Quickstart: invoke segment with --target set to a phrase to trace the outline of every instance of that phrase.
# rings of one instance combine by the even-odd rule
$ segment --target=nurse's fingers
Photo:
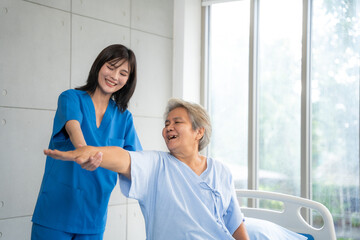
[[[82,168],[87,170],[92,171],[96,170],[100,165],[102,161],[102,154],[101,152],[97,152],[94,156],[89,157],[87,161],[83,163],[80,164]]]
[[[53,158],[56,159],[67,161],[74,161],[74,156],[72,152],[72,151],[65,152],[57,150],[45,149],[44,152],[44,154]]]

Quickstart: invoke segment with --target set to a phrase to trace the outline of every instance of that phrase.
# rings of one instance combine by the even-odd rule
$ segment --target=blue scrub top
[[[145,219],[146,231],[147,240],[175,240],[194,239],[219,240],[234,239],[232,235],[242,222],[244,218],[239,206],[236,196],[231,173],[227,167],[211,158],[207,158],[207,169],[199,176],[188,166],[174,157],[170,153],[153,151],[146,151],[142,152],[130,152],[131,160],[131,181],[125,177],[120,175],[120,186],[124,195],[138,200]]]
[[[107,208],[110,195],[117,181],[117,174],[109,170],[100,167],[93,171],[89,171],[82,169],[77,163],[56,160],[47,156],[43,179],[33,216],[32,221],[43,226],[67,232],[86,234],[100,233],[104,231],[107,217]],[[130,151],[143,150],[133,124],[133,119],[131,113],[127,110],[122,113],[118,108],[114,101],[110,100],[100,126],[96,127],[96,120],[95,109],[90,95],[84,91],[70,89],[64,92],[59,96],[57,109],[54,120],[53,131],[50,142],[49,148],[67,151],[75,149],[70,140],[64,127],[67,121],[71,120],[75,120],[79,121],[86,143],[92,146],[118,146]]]

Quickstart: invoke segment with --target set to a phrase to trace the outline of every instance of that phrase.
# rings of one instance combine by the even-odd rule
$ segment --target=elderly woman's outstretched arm
[[[82,146],[73,151],[69,151],[49,150],[51,149],[44,150],[44,154],[53,158],[65,161],[73,161],[81,165],[85,169],[90,170],[94,170],[100,164],[101,168],[102,167],[121,174],[130,179],[131,179],[130,170],[130,161],[131,161],[129,153],[125,150],[119,147],[100,147],[86,146]]]

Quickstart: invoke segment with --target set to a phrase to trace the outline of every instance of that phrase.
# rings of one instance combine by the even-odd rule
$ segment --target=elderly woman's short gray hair
[[[193,130],[196,130],[200,128],[204,128],[204,134],[202,138],[201,138],[199,142],[198,151],[200,151],[206,147],[209,144],[211,136],[212,128],[210,118],[207,112],[202,106],[198,104],[185,101],[181,99],[175,98],[171,98],[168,102],[165,113],[164,114],[164,118],[166,119],[169,113],[176,108],[180,107],[186,109],[189,115],[192,125]]]

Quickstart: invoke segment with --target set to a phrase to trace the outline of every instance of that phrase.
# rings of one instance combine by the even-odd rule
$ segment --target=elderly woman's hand
[[[73,161],[79,164],[82,168],[90,171],[94,171],[97,167],[99,167],[102,161],[102,153],[97,151],[94,147],[88,146],[82,146],[73,151],[69,151],[65,152],[57,150],[52,150],[50,149],[44,150],[44,154],[53,158],[65,161]]]

